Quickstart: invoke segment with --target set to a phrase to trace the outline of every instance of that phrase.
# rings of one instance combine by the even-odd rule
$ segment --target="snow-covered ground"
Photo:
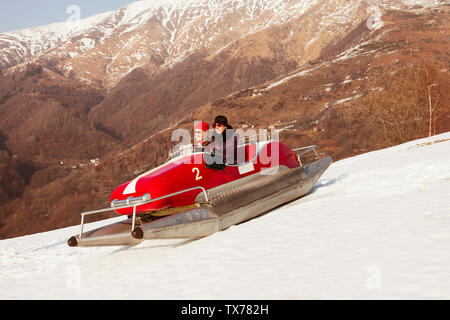
[[[366,154],[334,163],[319,181],[310,195],[275,210],[261,217],[197,241],[148,241],[134,247],[70,248],[65,244],[68,238],[79,231],[78,226],[40,234],[0,241],[0,299],[241,299],[438,299],[450,299],[450,137],[449,133]]]

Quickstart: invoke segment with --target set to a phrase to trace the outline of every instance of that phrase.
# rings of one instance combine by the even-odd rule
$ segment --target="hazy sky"
[[[57,22],[61,22],[65,21],[79,10],[67,12],[71,5],[78,6],[81,17],[81,19],[86,18],[95,14],[104,12],[114,10],[136,1],[137,0],[14,0],[10,1],[6,0],[0,0],[0,33],[32,27],[45,25]]]

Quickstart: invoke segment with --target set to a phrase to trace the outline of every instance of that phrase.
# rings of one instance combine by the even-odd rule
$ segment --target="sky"
[[[118,9],[130,3],[135,2],[135,0],[13,0],[15,1],[0,0],[0,33],[33,27],[47,25],[53,23],[66,21],[70,19],[80,18],[83,19],[96,14]]]

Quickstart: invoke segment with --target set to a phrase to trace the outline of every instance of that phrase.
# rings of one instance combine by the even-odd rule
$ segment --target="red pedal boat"
[[[148,239],[181,238],[200,238],[225,229],[234,224],[249,220],[283,204],[308,194],[316,182],[333,161],[330,157],[320,158],[315,146],[305,147],[292,150],[280,141],[269,141],[250,143],[238,146],[238,164],[208,165],[206,152],[192,152],[192,148],[178,150],[168,162],[118,187],[111,195],[111,207],[82,213],[81,233],[70,238],[68,242],[69,246],[132,245]],[[129,216],[126,220],[87,232],[83,232],[85,216],[96,214],[104,211],[114,211],[121,215]],[[311,151],[316,159],[305,165],[301,160],[303,155]]]

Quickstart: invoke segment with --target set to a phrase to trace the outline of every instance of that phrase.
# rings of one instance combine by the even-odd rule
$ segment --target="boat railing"
[[[250,144],[253,144],[259,142],[268,142],[272,140],[271,132],[268,130],[261,130],[259,134],[250,135],[246,135],[240,138],[238,142],[238,147],[246,146]]]
[[[186,189],[163,196],[153,199],[149,193],[144,194],[143,196],[137,197],[131,197],[131,196],[124,200],[113,200],[110,207],[81,213],[81,226],[80,230],[79,239],[82,239],[83,232],[85,220],[85,216],[111,211],[115,211],[129,208],[133,208],[133,212],[132,225],[131,231],[135,230],[136,216],[136,207],[165,199],[182,194],[188,192],[197,190],[201,190],[204,194],[207,202],[209,201],[208,194],[205,188],[198,186],[196,187]]]
[[[316,149],[317,147],[317,145],[310,145],[312,146],[308,146],[299,148],[292,149],[292,150],[297,156],[297,158],[301,166],[303,167],[303,164],[301,160],[301,157],[305,154],[312,151],[315,155],[317,157],[317,161],[321,159],[319,154]]]

